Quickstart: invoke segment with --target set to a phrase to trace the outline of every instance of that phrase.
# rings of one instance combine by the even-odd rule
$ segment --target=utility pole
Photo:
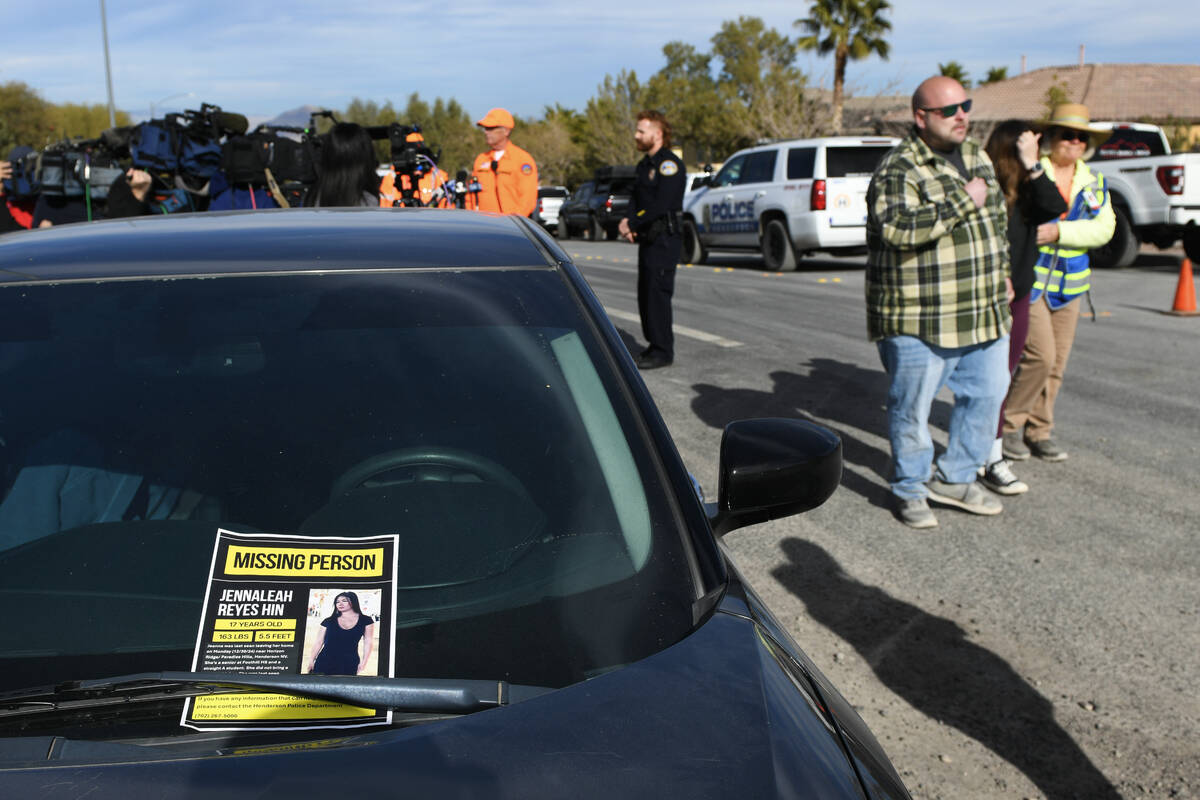
[[[116,127],[114,99],[112,82],[106,19],[105,0],[100,0],[100,8],[104,51],[108,106],[108,111],[110,123],[110,127]]]

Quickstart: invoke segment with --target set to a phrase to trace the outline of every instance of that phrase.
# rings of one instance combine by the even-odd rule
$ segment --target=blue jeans
[[[976,480],[978,468],[986,463],[995,434],[998,415],[1009,385],[1008,361],[1009,337],[1005,336],[989,342],[960,348],[940,348],[911,336],[888,337],[877,343],[881,361],[890,379],[887,403],[887,414],[892,460],[891,492],[901,499],[915,499],[927,496],[926,483],[931,476],[934,448],[927,424],[933,400],[942,386],[948,386],[955,396],[949,427],[948,447],[936,463],[941,479],[951,483],[967,483]]]

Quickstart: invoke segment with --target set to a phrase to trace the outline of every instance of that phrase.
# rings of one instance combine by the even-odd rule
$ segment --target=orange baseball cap
[[[511,129],[515,127],[515,122],[511,113],[503,108],[493,108],[487,112],[485,116],[476,123],[479,127],[492,127],[503,126]]]

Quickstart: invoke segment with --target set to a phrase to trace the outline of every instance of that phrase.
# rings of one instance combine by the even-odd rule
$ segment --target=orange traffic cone
[[[1173,307],[1170,313],[1180,315],[1197,315],[1197,307],[1191,260],[1185,257],[1182,261]]]

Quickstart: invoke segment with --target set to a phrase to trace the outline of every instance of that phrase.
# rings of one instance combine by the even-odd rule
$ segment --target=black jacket
[[[636,165],[636,181],[626,218],[630,229],[636,233],[642,233],[657,221],[666,217],[669,212],[681,210],[683,197],[686,186],[686,169],[682,161],[666,147],[661,147],[653,156],[647,155]]]
[[[1038,252],[1036,233],[1038,225],[1052,220],[1067,211],[1067,205],[1052,179],[1043,171],[1035,178],[1020,185],[1015,206],[1009,213],[1007,233],[1010,249],[1012,283],[1016,299],[1026,296],[1031,290],[1034,280],[1034,267]]]

